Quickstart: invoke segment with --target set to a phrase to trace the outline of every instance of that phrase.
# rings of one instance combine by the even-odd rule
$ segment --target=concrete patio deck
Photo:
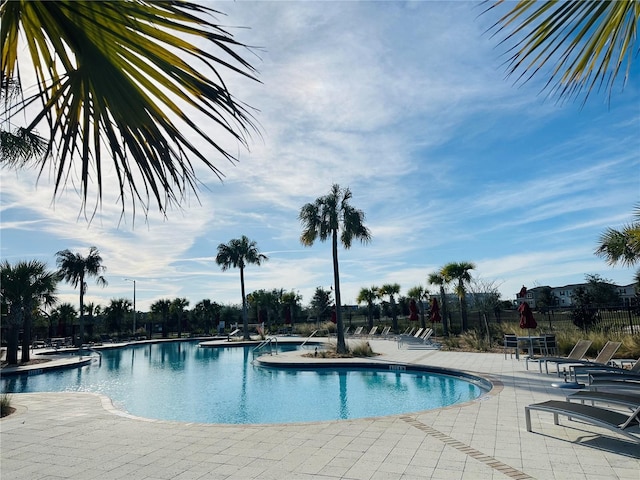
[[[564,399],[565,390],[550,386],[558,377],[525,370],[524,360],[506,358],[501,354],[398,349],[396,342],[388,340],[369,340],[380,361],[419,364],[458,369],[483,376],[497,385],[492,392],[473,402],[430,411],[407,413],[402,415],[354,420],[274,425],[224,425],[169,422],[134,417],[116,409],[107,397],[82,393],[15,394],[11,400],[16,412],[0,421],[0,475],[3,479],[24,480],[63,479],[125,479],[129,480],[192,479],[524,479],[613,479],[640,480],[640,447],[607,430],[564,419],[561,426],[553,425],[553,415],[534,412],[532,416],[533,432],[526,432],[524,410],[527,404],[553,399]],[[324,361],[291,353],[273,356],[273,362]]]

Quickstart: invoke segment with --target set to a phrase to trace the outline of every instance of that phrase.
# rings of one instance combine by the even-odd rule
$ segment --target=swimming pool
[[[1,392],[16,393],[61,391],[84,391],[108,395],[117,407],[133,415],[149,418],[187,422],[244,424],[257,423],[286,423],[361,418],[426,410],[473,400],[487,391],[480,384],[454,376],[417,371],[358,369],[328,369],[308,370],[267,368],[253,365],[251,347],[232,347],[202,348],[195,342],[173,342],[139,345],[102,351],[101,361],[80,368],[59,370],[36,375],[5,376],[0,381]],[[295,350],[296,346],[281,346],[281,349]]]

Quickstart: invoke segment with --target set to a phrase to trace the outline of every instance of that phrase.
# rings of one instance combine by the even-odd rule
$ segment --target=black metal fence
[[[587,331],[602,331],[640,335],[640,313],[637,307],[592,307],[588,309],[568,308],[549,309],[545,311],[534,311],[534,316],[539,328],[551,331],[570,328],[577,328]],[[519,323],[520,319],[519,313],[515,310],[499,310],[486,315],[486,319],[489,324],[505,322],[512,322]],[[469,328],[478,330],[485,328],[483,313],[478,311],[470,311],[468,315]],[[449,313],[449,320],[452,333],[459,333],[462,329],[462,319],[459,311],[455,310]]]

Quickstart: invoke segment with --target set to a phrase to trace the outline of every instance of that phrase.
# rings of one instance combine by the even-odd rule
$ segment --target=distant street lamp
[[[137,316],[136,309],[136,280],[125,278],[125,281],[129,281],[133,282],[133,332],[135,338],[136,326],[136,314]]]

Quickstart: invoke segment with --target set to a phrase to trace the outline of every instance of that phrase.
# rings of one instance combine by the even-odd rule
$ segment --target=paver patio
[[[169,422],[133,417],[113,407],[108,397],[79,393],[14,394],[11,403],[18,411],[0,421],[0,474],[3,479],[24,480],[59,479],[106,479],[149,480],[172,479],[505,479],[640,479],[640,447],[609,431],[578,422],[563,421],[561,426],[554,425],[551,414],[532,413],[533,432],[526,432],[524,410],[527,404],[553,399],[564,399],[565,390],[551,387],[558,377],[525,370],[524,360],[506,358],[501,354],[398,349],[396,342],[388,340],[370,340],[373,350],[381,354],[377,361],[420,364],[459,369],[485,377],[495,384],[494,390],[476,401],[441,409],[377,418],[277,425],[224,425]],[[276,363],[303,360],[297,352],[271,357]],[[304,358],[305,362],[323,359]]]

